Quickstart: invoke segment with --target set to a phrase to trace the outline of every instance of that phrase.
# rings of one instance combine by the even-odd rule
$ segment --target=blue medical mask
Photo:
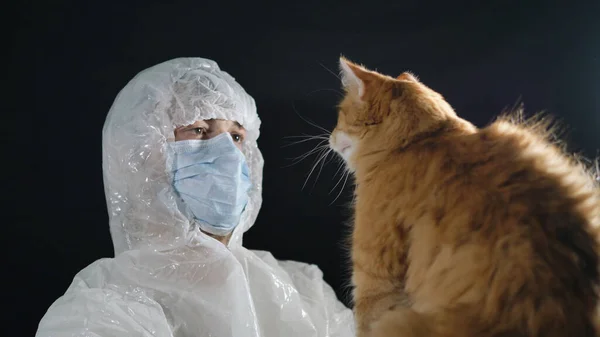
[[[248,168],[244,154],[236,147],[232,138],[229,133],[225,132],[209,140],[188,140],[169,143],[175,154],[173,169],[174,177],[174,188],[190,210],[201,229],[209,233],[222,236],[228,234],[239,224],[242,213],[249,199],[248,193],[251,186]]]

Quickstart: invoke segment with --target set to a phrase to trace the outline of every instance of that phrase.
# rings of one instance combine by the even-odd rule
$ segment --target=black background
[[[348,184],[336,201],[340,186],[330,192],[340,176],[333,178],[337,168],[334,161],[325,166],[317,181],[314,176],[302,188],[315,156],[290,167],[291,159],[311,149],[317,142],[285,147],[287,136],[322,133],[299,118],[299,114],[330,130],[335,126],[338,80],[327,68],[336,73],[339,54],[394,77],[407,69],[415,73],[423,82],[444,95],[461,116],[482,127],[504,108],[513,106],[520,98],[529,113],[544,110],[562,119],[571,148],[593,158],[600,147],[600,60],[599,1],[411,1],[372,2],[329,4],[311,1],[270,4],[196,1],[166,4],[150,1],[113,2],[69,1],[22,2],[5,10],[11,19],[4,97],[9,102],[4,115],[5,158],[4,171],[4,259],[5,307],[13,316],[7,324],[22,336],[32,335],[49,305],[66,290],[76,272],[95,260],[113,255],[107,220],[101,169],[101,132],[104,119],[117,93],[138,71],[172,58],[194,56],[214,59],[254,97],[263,123],[259,143],[265,157],[264,204],[256,224],[245,236],[245,247],[272,251],[276,258],[297,260],[317,264],[343,301],[348,302],[346,257],[341,243],[345,237],[351,188]]]

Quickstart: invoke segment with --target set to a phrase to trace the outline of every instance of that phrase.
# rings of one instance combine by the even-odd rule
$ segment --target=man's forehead
[[[220,119],[210,119],[212,120],[208,120],[205,122],[212,123],[224,124],[226,125],[235,127],[239,129],[244,129],[242,125],[239,122],[235,121]]]

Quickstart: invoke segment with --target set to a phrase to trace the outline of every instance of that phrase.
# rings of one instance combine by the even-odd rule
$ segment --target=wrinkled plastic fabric
[[[278,261],[270,253],[248,250],[242,246],[242,236],[254,223],[262,202],[261,195],[263,159],[257,145],[260,123],[253,98],[213,61],[200,58],[182,58],[159,64],[140,73],[119,93],[107,117],[103,133],[103,161],[104,181],[115,257],[96,261],[78,273],[66,293],[52,304],[40,322],[36,336],[304,336],[355,336],[352,312],[341,303],[316,266],[292,261]],[[167,144],[173,140],[174,128],[212,117],[237,121],[247,129],[247,136],[242,149],[248,163],[252,185],[249,202],[227,247],[201,232],[183,203],[177,198],[172,186],[171,166],[173,156]]]

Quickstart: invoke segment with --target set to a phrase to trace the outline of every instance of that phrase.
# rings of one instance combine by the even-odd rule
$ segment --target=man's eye
[[[206,130],[203,128],[195,128],[191,130],[197,135],[201,135],[205,134]]]
[[[241,135],[237,134],[232,134],[232,137],[235,142],[240,142],[244,139],[243,138]]]

